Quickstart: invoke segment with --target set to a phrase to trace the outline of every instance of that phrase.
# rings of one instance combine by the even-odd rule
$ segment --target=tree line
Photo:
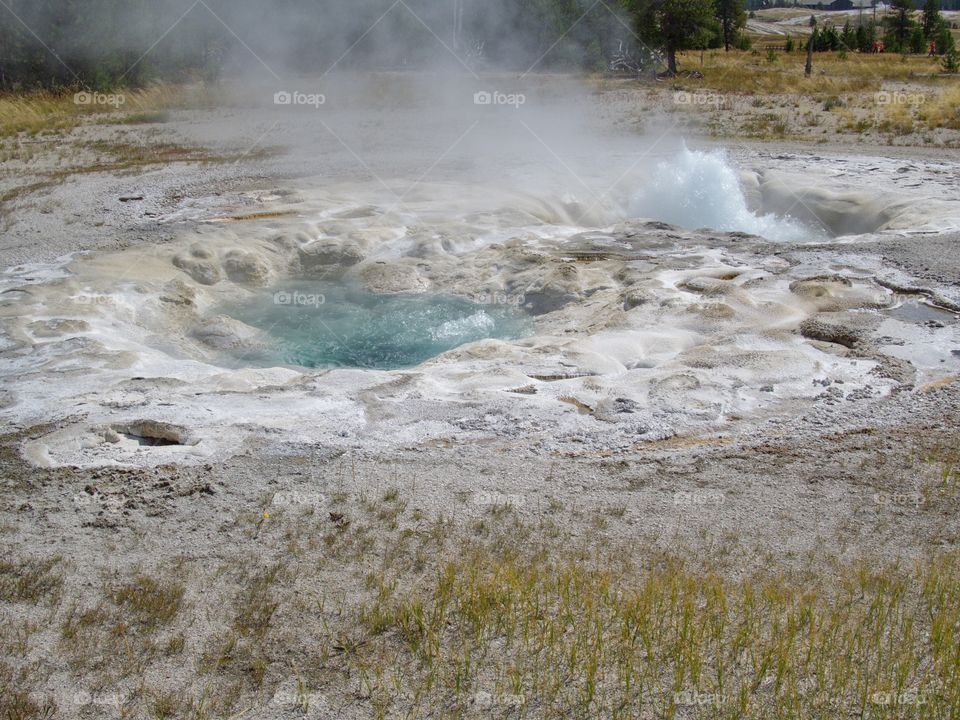
[[[84,87],[94,89],[141,85],[154,80],[208,79],[262,66],[273,72],[321,73],[333,67],[361,69],[413,69],[455,62],[452,56],[476,69],[599,71],[607,68],[616,55],[626,53],[642,60],[662,57],[667,72],[677,72],[677,53],[686,49],[746,47],[749,41],[743,31],[747,19],[745,0],[613,0],[599,5],[590,0],[407,0],[401,5],[388,0],[210,0],[198,5],[189,0],[7,0],[0,8],[0,90]],[[886,28],[901,47],[943,32],[944,23],[929,23],[926,12],[920,24],[909,15]],[[858,29],[838,42],[846,47],[863,49],[871,40]],[[837,41],[826,28],[817,37],[818,46],[833,48]]]
[[[416,68],[455,63],[451,51],[463,62],[480,69],[603,71],[619,51],[641,56],[665,49],[672,59],[677,37],[689,33],[684,43],[718,48],[736,43],[746,18],[742,0],[616,0],[598,5],[591,0],[407,0],[400,6],[389,0],[210,0],[196,6],[189,0],[7,0],[0,9],[0,89],[137,86],[156,79],[214,78],[254,66],[264,66],[277,72],[322,72],[330,67],[370,69]],[[689,3],[697,12],[677,11]]]
[[[810,4],[806,3],[802,4],[796,0],[747,0],[747,11],[754,11],[762,9],[779,8],[796,8],[800,7],[811,8]],[[960,10],[960,0],[941,0],[941,10]],[[833,7],[833,0],[825,0],[814,4],[814,9],[826,10],[827,9],[846,9]],[[863,13],[872,13],[872,7],[865,7]]]
[[[945,55],[956,48],[950,27],[941,14],[937,0],[927,0],[921,16],[916,17],[910,0],[894,0],[893,12],[880,22],[869,19],[861,23],[847,20],[841,28],[831,25],[820,25],[812,15],[809,23],[813,29],[810,41],[815,52],[838,51],[874,52],[882,41],[885,52],[922,54],[932,49],[936,55]],[[789,52],[797,47],[797,40],[791,36],[787,38],[785,49]]]
[[[922,12],[917,12],[912,0],[892,0],[889,13],[879,23],[871,20],[854,27],[848,19],[841,29],[827,25],[820,27],[815,18],[811,16],[812,35],[808,41],[815,52],[834,51],[855,51],[864,53],[877,52],[881,47],[884,52],[906,54],[929,54],[942,57],[943,69],[954,74],[959,70],[956,46],[949,24],[942,15],[939,0],[926,0]],[[792,39],[788,39],[788,51],[792,49]]]

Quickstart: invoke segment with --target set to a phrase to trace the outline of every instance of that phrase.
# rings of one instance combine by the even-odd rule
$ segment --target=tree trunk
[[[667,47],[667,53],[668,73],[671,77],[677,74],[676,49],[672,47]]]

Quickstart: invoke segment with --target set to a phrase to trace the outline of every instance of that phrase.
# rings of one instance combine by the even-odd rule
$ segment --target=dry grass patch
[[[698,70],[704,75],[703,79],[677,78],[677,84],[685,89],[706,89],[732,93],[781,94],[834,94],[879,91],[884,82],[939,82],[937,61],[915,55],[904,60],[900,56],[882,55],[848,54],[847,59],[840,59],[839,53],[816,53],[814,59],[814,72],[809,78],[804,75],[805,56],[801,53],[780,55],[776,63],[769,62],[765,57],[747,52],[706,52],[702,66],[694,53],[684,56],[683,70]]]
[[[723,718],[880,717],[946,717],[960,702],[960,558],[942,557],[914,568],[838,566],[837,575],[793,576],[764,571],[739,582],[710,572],[687,570],[681,562],[633,569],[559,554],[493,553],[480,547],[443,566],[431,584],[406,593],[382,592],[359,616],[368,633],[381,637],[379,647],[364,647],[366,672],[375,691],[389,695],[390,680],[399,674],[419,701],[414,713],[428,715],[446,708],[456,714],[478,716],[491,709],[497,715],[515,711],[526,717],[674,718],[699,716]],[[391,657],[391,664],[378,665],[372,658]]]
[[[170,580],[160,580],[147,575],[139,575],[132,582],[120,586],[109,591],[110,598],[117,607],[128,614],[137,624],[150,628],[155,628],[171,621],[181,610],[184,592],[183,585]]]
[[[669,552],[640,536],[625,539],[604,529],[627,521],[627,506],[617,504],[579,511],[552,502],[547,517],[507,505],[476,506],[463,499],[457,522],[410,507],[400,491],[394,489],[340,498],[335,508],[263,514],[245,552],[229,552],[216,567],[205,562],[160,575],[137,574],[110,585],[84,609],[63,608],[62,645],[75,686],[115,690],[133,717],[300,716],[308,708],[333,718],[347,708],[358,717],[693,718],[752,720],[835,717],[941,719],[960,703],[960,554],[936,554],[916,564],[874,564],[807,557],[779,567],[730,536],[707,552]],[[918,446],[914,460],[928,462],[931,477],[955,478],[956,445],[947,434]],[[195,579],[205,588],[187,612],[177,577],[206,570],[209,576]],[[189,669],[172,684],[159,682],[175,667]]]
[[[216,713],[229,714],[242,695],[258,691],[261,687],[269,668],[276,658],[272,653],[275,649],[268,638],[274,616],[280,604],[279,596],[283,591],[279,586],[288,575],[282,565],[260,567],[253,565],[252,570],[240,572],[239,587],[232,604],[232,615],[226,635],[213,638],[199,660],[198,669],[201,674],[208,675],[218,689],[211,699]]]
[[[37,604],[43,600],[56,598],[63,585],[62,573],[57,569],[61,561],[60,557],[45,559],[31,559],[12,561],[0,561],[0,601],[8,603],[22,603]]]
[[[109,94],[123,98],[122,104],[77,104],[74,91],[61,92],[41,91],[26,93],[0,94],[0,138],[24,133],[30,135],[44,133],[69,131],[84,122],[127,123],[164,122],[169,110],[213,107],[219,98],[218,92],[199,85],[177,85],[166,83],[156,83],[146,88],[135,90],[113,90]]]
[[[54,717],[58,707],[52,698],[38,698],[34,692],[33,679],[29,672],[12,668],[7,662],[0,662],[0,718],[7,720],[47,720]]]
[[[704,77],[694,77],[681,73],[659,96],[664,105],[707,120],[706,125],[714,135],[770,140],[809,139],[825,142],[827,133],[862,135],[873,132],[876,141],[901,144],[956,143],[958,138],[946,132],[935,138],[928,130],[960,130],[960,89],[939,72],[934,58],[850,54],[843,60],[838,53],[817,53],[812,77],[803,74],[803,54],[783,55],[773,64],[757,54],[738,52],[706,52],[702,66],[694,54],[687,56],[686,70],[698,70]]]
[[[918,117],[931,129],[943,128],[960,130],[960,87],[954,85],[933,96],[918,109]]]
[[[82,607],[75,605],[67,609],[60,627],[60,643],[75,671],[95,679],[88,686],[115,686],[124,679],[141,673],[156,660],[178,654],[183,650],[183,638],[169,629],[183,607],[184,587],[170,572],[160,576],[140,574],[123,583],[104,588],[102,601],[92,606]]]
[[[935,470],[934,482],[924,490],[929,493],[937,492],[955,495],[960,491],[960,438],[952,437],[922,446],[915,451],[916,456],[924,463],[932,465]]]

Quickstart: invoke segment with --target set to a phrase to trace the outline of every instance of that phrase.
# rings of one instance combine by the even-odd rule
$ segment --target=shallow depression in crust
[[[521,189],[510,183],[423,182],[397,203],[407,188],[360,181],[298,180],[297,187],[205,198],[192,221],[171,214],[171,240],[76,256],[50,268],[24,267],[0,277],[1,374],[0,415],[25,426],[76,411],[83,417],[28,444],[24,453],[38,466],[205,462],[275,435],[287,442],[353,444],[390,448],[468,433],[477,438],[541,432],[549,448],[579,447],[586,436],[618,447],[781,416],[794,408],[820,408],[877,400],[900,387],[922,386],[956,370],[957,325],[923,303],[954,307],[951,293],[883,267],[859,248],[899,242],[900,227],[921,230],[920,213],[945,226],[959,214],[948,202],[912,207],[790,174],[783,162],[741,173],[723,154],[685,151],[654,175],[638,176],[602,201],[572,190],[562,177]],[[801,210],[820,217],[826,229],[800,218]]]
[[[497,302],[493,296],[487,302],[475,302],[454,296],[432,293],[373,293],[347,284],[333,283],[298,282],[266,290],[236,305],[220,307],[218,311],[262,331],[261,347],[252,351],[248,348],[228,359],[243,365],[285,364],[311,368],[340,367],[387,369],[410,367],[467,343],[490,338],[517,339],[533,334],[532,320],[513,302]]]

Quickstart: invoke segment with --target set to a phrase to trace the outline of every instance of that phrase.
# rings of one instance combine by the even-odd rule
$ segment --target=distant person
[[[928,57],[935,57],[937,54],[937,47],[935,41],[931,41],[929,45],[929,50]]]

